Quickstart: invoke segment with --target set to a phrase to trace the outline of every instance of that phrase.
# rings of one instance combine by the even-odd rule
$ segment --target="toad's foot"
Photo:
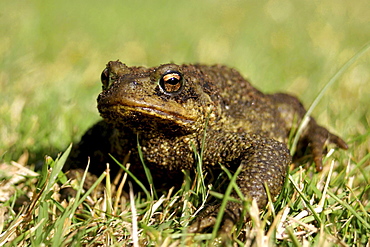
[[[327,142],[335,144],[338,147],[342,149],[348,149],[348,145],[339,137],[331,133],[325,128],[321,126],[319,126],[311,117],[311,120],[309,124],[309,133],[312,133],[307,137],[311,147],[312,153],[314,162],[315,162],[317,171],[322,171],[323,167],[322,163],[322,159],[324,147],[325,146]]]

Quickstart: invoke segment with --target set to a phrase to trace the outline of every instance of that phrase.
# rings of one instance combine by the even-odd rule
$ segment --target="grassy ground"
[[[370,40],[370,22],[368,1],[305,1],[281,0],[259,1],[147,1],[76,1],[15,1],[0,1],[0,147],[1,171],[0,245],[81,245],[136,243],[143,245],[172,246],[192,244],[183,230],[194,213],[191,203],[199,203],[202,193],[193,195],[187,183],[179,192],[173,191],[171,195],[151,201],[151,196],[130,198],[137,203],[129,203],[108,193],[103,197],[90,196],[88,200],[97,202],[94,208],[81,208],[77,200],[69,206],[57,203],[49,191],[57,188],[52,179],[37,184],[32,169],[46,154],[54,157],[72,142],[78,140],[85,130],[99,118],[96,108],[96,98],[100,90],[99,76],[107,61],[119,59],[129,65],[155,65],[171,61],[178,63],[200,62],[209,64],[220,63],[237,68],[258,88],[265,92],[286,91],[299,96],[307,108],[336,72]],[[324,171],[318,174],[306,166],[290,170],[289,180],[273,211],[271,207],[263,213],[264,218],[254,217],[252,223],[241,227],[241,237],[235,244],[306,246],[360,246],[369,245],[370,222],[369,218],[370,102],[370,52],[368,51],[348,68],[330,87],[312,113],[319,122],[348,141],[350,147],[348,151],[329,152]],[[35,203],[20,215],[15,212],[18,203],[28,198]],[[54,171],[64,162],[48,160]],[[210,239],[211,235],[197,235],[194,241]],[[26,179],[17,178],[16,173],[26,175]],[[132,217],[135,209],[140,217]],[[117,191],[114,184],[107,187]]]

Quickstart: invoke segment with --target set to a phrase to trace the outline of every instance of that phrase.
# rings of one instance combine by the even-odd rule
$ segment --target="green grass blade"
[[[117,164],[130,176],[133,180],[144,192],[149,201],[152,197],[150,193],[142,182],[130,171],[125,167],[117,160],[112,156],[110,154],[110,156],[116,163]]]
[[[370,225],[368,221],[367,221],[355,211],[353,207],[348,204],[336,196],[336,195],[329,191],[326,192],[340,204],[345,208],[349,210],[363,225],[364,226],[366,227],[369,232],[370,230]]]
[[[155,199],[159,198],[158,197],[154,186],[153,177],[152,177],[150,169],[146,166],[144,159],[144,155],[143,155],[141,147],[139,141],[139,135],[137,135],[137,147],[140,160],[143,166],[144,171],[146,175],[147,180],[148,182],[151,187],[151,191],[153,194]],[[153,196],[149,197],[152,198],[152,197]]]
[[[225,192],[224,197],[221,204],[219,208],[219,211],[216,220],[215,224],[212,231],[212,239],[214,239],[217,237],[217,233],[220,227],[223,217],[226,207],[227,203],[230,199],[230,197],[232,190],[235,186],[237,177],[241,171],[243,166],[241,165],[240,165],[232,177],[228,186]]]

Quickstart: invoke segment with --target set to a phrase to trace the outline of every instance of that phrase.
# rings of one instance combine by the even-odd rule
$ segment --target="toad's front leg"
[[[244,196],[251,199],[255,199],[260,208],[266,206],[268,199],[266,189],[266,185],[272,197],[277,196],[280,192],[284,183],[287,167],[291,162],[291,157],[285,144],[257,135],[252,135],[247,134],[243,135],[238,135],[235,140],[241,145],[244,145],[244,150],[240,153],[239,157],[233,157],[227,164],[230,170],[236,170],[240,165],[242,170],[237,177],[236,182]],[[242,203],[233,202],[229,201],[224,213],[220,233],[230,234],[233,227],[240,219],[242,211]],[[213,226],[215,224],[220,204],[206,208],[196,219],[189,228],[189,232],[199,232],[206,228]],[[225,142],[230,143],[231,138],[224,140],[214,140],[208,144]],[[231,195],[235,198],[239,198],[234,191]],[[224,160],[229,160],[227,154]],[[236,143],[230,145],[235,147]]]

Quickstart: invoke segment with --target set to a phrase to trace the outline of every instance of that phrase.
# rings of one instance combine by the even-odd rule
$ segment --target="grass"
[[[149,187],[147,194],[124,197],[120,180],[105,184],[106,190],[102,195],[93,189],[84,193],[78,183],[73,185],[82,193],[68,204],[58,200],[60,186],[56,181],[65,182],[63,176],[55,176],[63,164],[63,156],[53,160],[44,156],[58,157],[57,153],[67,150],[69,143],[77,141],[86,129],[99,119],[95,104],[95,100],[100,90],[99,75],[107,61],[118,59],[130,65],[155,65],[171,61],[179,63],[199,62],[208,64],[221,63],[237,68],[258,88],[265,92],[286,91],[299,95],[305,106],[309,106],[334,74],[370,40],[368,2],[364,0],[352,4],[344,1],[311,1],[277,0],[264,2],[242,1],[179,1],[175,4],[164,1],[139,2],[133,1],[90,2],[89,7],[82,1],[47,2],[35,0],[26,2],[18,0],[0,2],[0,158],[0,246],[38,246],[42,243],[49,246],[122,245],[126,244],[162,246],[208,245],[219,241],[211,233],[195,235],[192,240],[186,232],[186,227],[210,194],[207,185],[202,185],[201,179],[186,180],[179,191],[169,191],[168,195],[155,197]],[[369,246],[369,216],[370,104],[368,98],[370,92],[369,51],[344,70],[330,86],[312,112],[318,122],[343,137],[351,148],[347,151],[330,149],[324,160],[324,170],[318,174],[310,163],[300,162],[302,166],[290,168],[287,182],[279,198],[260,213],[253,203],[250,207],[251,222],[238,225],[239,240],[234,236],[232,243],[236,245],[331,246]],[[35,173],[33,169],[43,167],[43,171]],[[107,172],[102,176],[113,176]]]

